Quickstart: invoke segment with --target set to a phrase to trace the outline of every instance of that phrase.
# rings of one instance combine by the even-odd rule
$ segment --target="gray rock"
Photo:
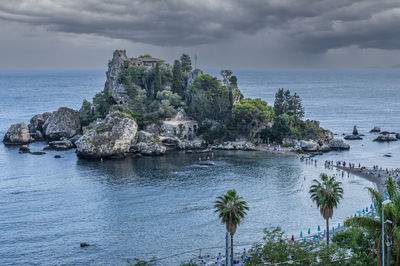
[[[203,141],[196,139],[198,140],[194,140],[188,141],[190,140],[184,140],[179,142],[178,148],[182,150],[186,150],[190,149],[191,150],[196,149],[200,149],[205,148],[205,143],[204,145]]]
[[[165,154],[166,150],[166,148],[158,136],[145,131],[140,131],[139,130],[137,143],[132,146],[130,150],[131,152],[135,153],[139,153],[143,155],[161,155]]]
[[[319,144],[316,142],[312,140],[306,141],[305,140],[301,140],[300,142],[300,146],[303,151],[308,152],[314,152],[319,150]]]
[[[370,130],[371,133],[378,132],[382,131],[381,130],[381,128],[376,126],[374,128]]]
[[[332,150],[346,150],[350,149],[350,145],[344,142],[343,140],[339,139],[332,139],[334,140],[330,140],[327,144]]]
[[[61,156],[59,155],[54,155],[54,158],[61,158]]]
[[[82,136],[75,144],[77,148],[77,155],[82,158],[123,158],[129,156],[131,146],[135,145],[137,141],[137,124],[135,120],[130,118],[122,117],[117,113],[110,113],[102,120],[93,122],[88,126],[84,128],[84,131]]]
[[[11,125],[4,137],[3,142],[6,144],[26,144],[31,142],[35,140],[30,136],[30,135],[28,126],[23,122]]]
[[[127,104],[129,97],[127,92],[123,85],[118,82],[118,78],[119,74],[125,67],[125,62],[128,58],[126,54],[126,50],[115,50],[113,54],[113,58],[109,61],[108,65],[108,69],[106,73],[105,89],[114,100],[116,102],[119,104]]]
[[[64,140],[54,141],[49,142],[49,145],[43,149],[50,150],[66,150],[70,149],[74,147],[74,145],[71,141],[67,139],[62,139]]]
[[[72,137],[80,132],[80,123],[79,114],[77,111],[64,107],[60,107],[57,111],[52,113],[51,115],[46,121],[43,126],[43,129],[45,137],[51,140],[58,140],[63,137],[68,138]]]
[[[400,139],[400,133],[396,133],[396,135],[395,135],[397,139]]]
[[[321,145],[319,150],[322,152],[328,152],[332,150],[330,146],[327,144],[323,144],[322,147]]]
[[[379,142],[390,142],[399,140],[397,138],[390,135],[381,135],[379,136],[375,139],[374,140],[374,141]]]
[[[359,135],[348,135],[344,137],[344,139],[349,140],[362,140],[362,137]]]
[[[30,154],[35,155],[43,155],[47,153],[43,152],[30,152]]]
[[[387,131],[383,131],[379,134],[385,135],[389,135],[391,133]]]
[[[252,151],[256,150],[256,146],[252,143],[247,141],[228,141],[218,145],[214,145],[211,147],[212,149],[221,150],[239,150]]]
[[[355,124],[353,128],[353,133],[352,134],[356,136],[358,135],[358,132],[357,127]]]
[[[52,113],[50,112],[44,112],[46,113],[34,115],[30,120],[30,121],[29,125],[28,125],[31,136],[36,140],[43,140],[43,126],[46,120],[50,117]]]
[[[194,82],[195,79],[199,76],[203,74],[203,72],[199,69],[194,69],[193,71],[188,74],[187,85],[186,83],[186,88],[190,88]]]
[[[69,141],[71,141],[75,148],[75,144],[82,135],[83,134],[78,134],[69,139]]]
[[[22,153],[30,153],[30,149],[28,145],[23,145],[19,148],[19,152]]]

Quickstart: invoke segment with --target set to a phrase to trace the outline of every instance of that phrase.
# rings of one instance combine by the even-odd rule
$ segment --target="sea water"
[[[365,136],[363,140],[350,142],[350,151],[332,152],[316,157],[318,165],[301,162],[295,156],[273,155],[261,152],[219,151],[214,153],[216,166],[209,167],[197,165],[199,155],[176,152],[160,157],[147,157],[117,161],[90,161],[78,159],[73,150],[63,152],[47,151],[43,156],[18,153],[18,147],[0,145],[0,265],[31,264],[125,264],[127,258],[149,259],[155,255],[163,265],[174,265],[199,255],[200,247],[203,254],[217,255],[224,252],[225,230],[213,209],[215,198],[230,189],[235,189],[248,203],[250,210],[234,236],[237,251],[254,243],[262,241],[263,229],[272,229],[279,226],[290,236],[298,237],[301,230],[305,236],[309,227],[314,234],[319,224],[324,229],[325,222],[309,198],[308,190],[312,182],[322,171],[335,176],[343,183],[344,197],[334,215],[330,225],[342,223],[343,219],[370,205],[371,201],[365,187],[375,185],[363,179],[324,168],[324,160],[344,160],[365,165],[377,164],[385,167],[399,167],[400,146],[398,142],[378,143],[371,141],[377,136],[367,132],[374,126],[380,126],[383,130],[400,132],[400,122],[398,114],[400,107],[400,70],[329,70],[235,71],[244,97],[260,98],[272,105],[276,89],[281,88],[289,89],[302,97],[307,119],[321,120],[321,126],[332,130],[338,138],[350,133],[354,124]],[[4,135],[10,124],[23,121],[27,123],[34,114],[56,110],[60,105],[78,109],[85,98],[90,99],[103,88],[105,79],[104,70],[87,71],[0,71],[0,136]],[[45,144],[33,143],[30,150],[40,151]],[[80,248],[80,242],[90,243],[88,248]],[[55,159],[54,154],[60,154],[63,158]],[[207,71],[213,75],[219,72]],[[383,157],[386,153],[393,157]]]

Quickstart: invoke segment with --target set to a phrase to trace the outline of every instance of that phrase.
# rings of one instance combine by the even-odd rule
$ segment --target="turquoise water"
[[[318,165],[306,165],[293,156],[279,156],[256,152],[215,152],[216,167],[199,167],[196,163],[199,155],[174,152],[166,156],[103,162],[79,160],[73,151],[49,152],[42,156],[19,154],[17,148],[0,145],[0,248],[0,265],[33,264],[124,264],[126,258],[150,258],[154,256],[160,258],[194,249],[224,246],[224,230],[212,208],[215,197],[234,187],[245,199],[251,208],[246,219],[235,234],[235,243],[244,246],[262,240],[262,229],[280,226],[290,234],[305,233],[309,226],[314,233],[318,225],[325,224],[318,211],[311,203],[307,192],[312,180],[325,170],[331,175],[337,172],[323,169],[324,159],[337,160],[343,159],[370,165],[379,164],[385,167],[398,167],[399,143],[381,144],[372,142],[374,135],[365,133],[376,125],[388,130],[400,132],[400,123],[398,116],[400,93],[400,70],[369,70],[362,71],[237,71],[240,87],[246,97],[259,97],[271,103],[277,88],[283,87],[295,91],[302,97],[307,117],[320,120],[321,124],[341,136],[344,132],[349,133],[355,123],[366,136],[362,141],[351,142],[352,148],[347,152],[333,152],[317,157]],[[4,135],[10,124],[28,120],[34,114],[56,109],[60,106],[78,108],[84,98],[89,99],[104,86],[104,71],[2,71],[0,75],[0,134]],[[339,176],[345,191],[345,196],[331,223],[336,224],[355,211],[369,206],[370,200],[364,186],[374,186],[370,182],[354,176]],[[160,260],[160,264],[175,264],[197,255],[198,251]],[[202,251],[211,254],[223,253],[223,247]],[[31,144],[33,151],[42,149],[43,143]],[[94,245],[84,249],[79,248],[80,241]],[[392,158],[382,157],[388,152],[392,153]],[[62,159],[55,159],[54,154],[61,154]]]

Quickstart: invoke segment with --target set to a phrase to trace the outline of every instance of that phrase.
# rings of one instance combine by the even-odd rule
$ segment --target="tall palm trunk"
[[[400,266],[400,246],[398,245],[396,245],[396,266]]]
[[[234,258],[233,249],[233,234],[231,234],[231,260],[230,258],[231,262],[231,266],[235,265],[233,263],[233,256]]]
[[[327,245],[329,246],[329,218],[327,218],[326,221],[326,233],[327,233],[326,237],[327,241]]]

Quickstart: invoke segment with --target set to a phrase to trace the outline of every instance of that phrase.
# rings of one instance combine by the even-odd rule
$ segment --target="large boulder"
[[[388,142],[395,141],[399,140],[395,137],[390,135],[382,135],[378,136],[375,140],[374,138],[374,141],[379,142]]]
[[[137,131],[138,127],[136,122],[134,119],[122,116],[118,112],[107,114],[105,119],[93,122],[88,126],[84,128],[84,131],[82,136],[75,144],[77,148],[77,155],[82,158],[123,158],[129,155],[131,146],[135,145],[137,140]]]
[[[36,115],[31,118],[30,121],[29,125],[28,125],[31,136],[36,140],[43,140],[43,128],[44,124],[49,117],[50,117],[52,113],[50,112],[44,112],[46,113],[38,114]]]
[[[126,54],[126,50],[115,50],[113,54],[113,58],[109,61],[108,65],[108,69],[106,73],[105,92],[106,90],[110,96],[114,99],[114,101],[120,104],[125,104],[128,102],[129,98],[128,94],[126,90],[123,85],[118,82],[119,73],[125,68],[125,63],[128,59]]]
[[[161,155],[165,154],[166,150],[166,148],[163,144],[158,136],[144,131],[140,131],[138,135],[138,141],[130,148],[131,152],[135,153],[139,153],[143,155]]]
[[[303,151],[308,152],[315,152],[319,150],[319,144],[316,142],[312,140],[307,141],[303,140],[300,141],[300,146]]]
[[[371,133],[378,132],[382,131],[381,130],[381,128],[376,126],[374,128],[370,130]]]
[[[60,107],[57,111],[53,112],[43,125],[43,130],[45,137],[51,140],[58,140],[63,137],[68,138],[72,137],[80,132],[80,123],[79,112],[65,107]]]
[[[6,144],[26,144],[31,142],[35,140],[30,136],[29,128],[23,121],[22,123],[12,124],[5,135],[3,141]]]
[[[350,145],[344,142],[343,140],[339,139],[331,139],[327,144],[331,149],[332,150],[346,150],[350,149]]]

